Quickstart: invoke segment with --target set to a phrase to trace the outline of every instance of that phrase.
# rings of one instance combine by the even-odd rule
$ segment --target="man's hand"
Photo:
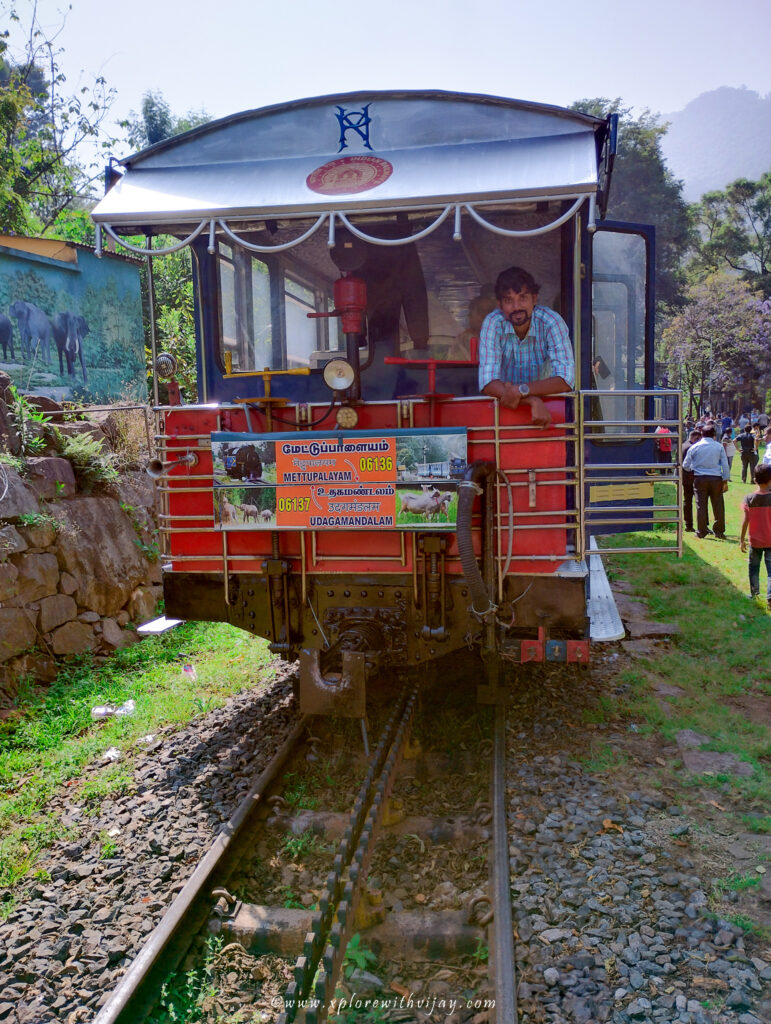
[[[722,489],[724,493],[728,491],[729,487],[729,482],[724,480],[723,484]]]
[[[742,538],[740,542],[740,549],[742,553],[746,553],[747,549],[747,544],[746,539]]]
[[[517,387],[507,382],[504,386],[503,394],[499,397],[501,405],[513,410],[517,409],[521,402],[522,398]]]
[[[522,401],[530,406],[531,410],[532,421],[534,425],[544,428],[551,426],[552,422],[552,418],[548,408],[542,399],[537,396],[530,396]]]

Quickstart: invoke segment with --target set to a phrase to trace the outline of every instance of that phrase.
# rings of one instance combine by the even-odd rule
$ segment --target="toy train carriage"
[[[302,659],[315,710],[346,688],[331,681],[359,677],[378,654],[401,666],[419,666],[463,646],[479,646],[488,661],[558,659],[585,662],[589,657],[588,572],[584,556],[592,533],[650,526],[653,486],[644,471],[652,467],[651,234],[640,228],[602,225],[615,143],[615,123],[551,107],[486,97],[439,93],[374,93],[321,98],[252,111],[204,126],[131,157],[94,213],[97,226],[119,240],[141,232],[154,254],[164,250],[151,236],[171,235],[192,246],[197,302],[199,404],[160,407],[160,477],[166,550],[164,585],[167,614],[189,619],[226,620],[270,639],[273,651]],[[527,407],[511,411],[479,393],[476,339],[485,316],[495,307],[494,281],[510,265],[525,266],[541,284],[539,300],[567,320],[576,355],[576,392],[547,400],[554,425],[535,429]],[[358,706],[361,687],[351,685],[346,700]]]

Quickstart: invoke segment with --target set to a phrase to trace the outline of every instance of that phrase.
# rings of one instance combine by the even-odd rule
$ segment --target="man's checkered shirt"
[[[484,320],[479,337],[479,391],[483,390],[488,383],[496,379],[516,384],[525,383],[547,376],[561,376],[572,389],[576,369],[567,325],[559,315],[549,308],[536,305],[533,311],[529,331],[525,339],[520,340],[510,322],[505,319],[500,309],[493,310]]]

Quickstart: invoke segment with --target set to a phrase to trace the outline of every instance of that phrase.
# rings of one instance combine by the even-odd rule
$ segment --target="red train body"
[[[589,547],[594,534],[649,527],[653,521],[653,428],[662,418],[661,394],[653,388],[651,231],[602,223],[615,144],[615,122],[515,101],[437,93],[397,93],[330,97],[255,111],[206,126],[132,157],[93,216],[113,237],[170,234],[193,246],[197,305],[200,404],[159,406],[159,461],[167,616],[229,621],[269,640],[276,653],[301,660],[301,699],[305,710],[361,715],[366,674],[378,661],[413,669],[466,647],[480,651],[488,670],[481,699],[498,699],[499,667],[506,662],[589,661],[591,641]],[[511,263],[531,267],[568,324],[576,353],[576,390],[547,400],[553,423],[546,430],[533,425],[527,406],[512,411],[478,392],[475,335],[494,303],[490,282]],[[676,432],[677,410],[664,418]]]

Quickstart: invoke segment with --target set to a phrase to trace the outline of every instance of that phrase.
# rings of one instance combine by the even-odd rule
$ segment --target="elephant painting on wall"
[[[45,365],[50,364],[50,342],[52,330],[51,323],[47,315],[33,303],[17,300],[9,305],[9,312],[11,316],[17,319],[21,343],[21,353],[23,358],[32,359],[39,349],[41,357]]]
[[[8,356],[8,349],[10,349],[10,356],[12,360],[15,358],[13,339],[13,330],[11,321],[7,316],[0,314],[0,348],[2,346],[3,360],[6,360]]]
[[[59,372],[63,375],[63,354],[66,361],[67,372],[70,377],[75,377],[75,358],[79,359],[81,366],[84,385],[88,381],[84,354],[83,339],[90,329],[84,317],[71,312],[66,311],[55,315],[52,322],[54,338],[57,349],[59,361]]]
[[[100,259],[86,247],[52,240],[6,237],[13,245],[0,244],[0,370],[22,394],[42,396],[58,403],[105,404],[147,401],[147,383],[140,266],[135,259],[106,253]]]

